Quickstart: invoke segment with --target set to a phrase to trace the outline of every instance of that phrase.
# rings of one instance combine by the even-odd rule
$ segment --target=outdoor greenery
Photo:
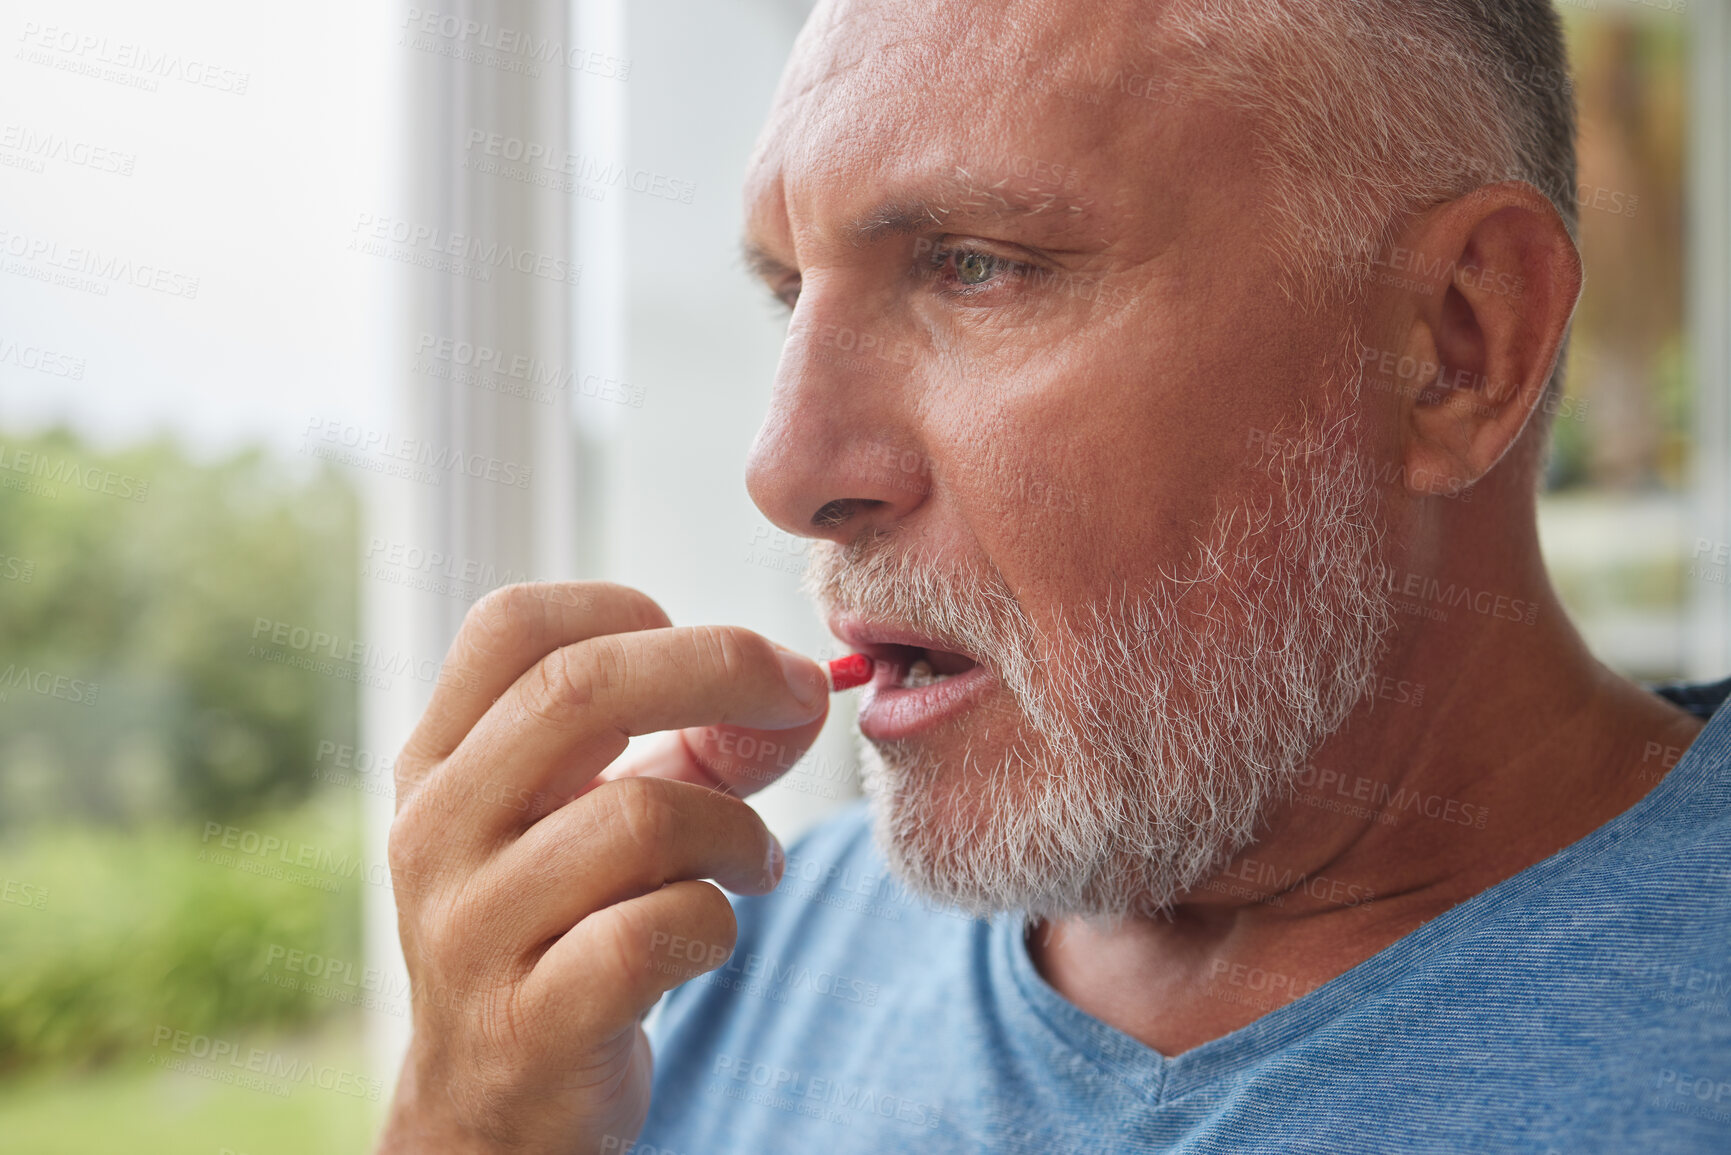
[[[352,741],[356,716],[355,683],[259,658],[252,653],[258,622],[285,622],[348,639],[356,638],[357,501],[352,489],[328,469],[299,478],[258,450],[202,466],[167,441],[101,454],[63,430],[37,436],[0,438],[0,451],[40,469],[35,475],[10,473],[0,491],[0,831],[71,817],[117,824],[154,818],[229,818],[301,801],[314,785],[310,770],[320,740]]]
[[[360,859],[356,809],[348,800],[337,798],[243,829],[279,839],[284,846],[328,848],[327,869],[285,870],[286,880],[270,876],[280,856],[224,850],[224,833],[211,835],[203,824],[154,824],[127,832],[85,827],[44,827],[0,853],[0,876],[30,886],[0,905],[0,1076],[44,1068],[90,1067],[127,1054],[163,1055],[159,1029],[220,1037],[240,1026],[295,1027],[349,1006],[337,999],[359,984],[316,984],[310,976],[283,968],[289,950],[359,963],[359,888],[369,883]]]
[[[197,1077],[172,1077],[142,1062],[120,1062],[72,1079],[53,1074],[24,1077],[0,1085],[0,1150],[38,1155],[89,1155],[93,1152],[123,1151],[130,1155],[330,1155],[360,1154],[370,1150],[383,1105],[361,1096],[331,1094],[303,1086],[282,1097]],[[367,1061],[358,1021],[336,1019],[310,1035],[244,1037],[243,1046],[261,1045],[339,1070],[365,1069]]]
[[[282,622],[356,638],[358,503],[353,488],[328,469],[294,468],[255,450],[200,463],[169,441],[104,452],[59,429],[0,440],[0,799],[0,1066],[8,1121],[37,1098],[14,1095],[17,1087],[63,1076],[136,1082],[161,1076],[162,1029],[229,1039],[243,1032],[304,1030],[353,1008],[280,966],[286,950],[359,961],[360,890],[381,877],[361,867],[356,793],[317,785],[312,772],[320,743],[353,744],[357,713],[355,681],[262,658],[259,622]],[[310,868],[285,870],[271,855],[240,849],[234,830],[312,851]]]

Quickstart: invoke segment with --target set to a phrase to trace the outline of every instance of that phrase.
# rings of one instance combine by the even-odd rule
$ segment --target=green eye
[[[982,253],[965,251],[957,254],[955,258],[955,267],[958,280],[965,285],[978,285],[988,280],[998,267],[995,257]]]

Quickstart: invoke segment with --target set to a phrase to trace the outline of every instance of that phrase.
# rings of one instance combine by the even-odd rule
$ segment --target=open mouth
[[[877,683],[883,688],[919,689],[939,684],[977,668],[979,663],[964,654],[910,645],[890,644],[875,644],[868,647],[868,652],[878,667]]]
[[[831,632],[851,648],[870,657],[874,665],[872,680],[859,701],[858,723],[863,736],[874,741],[913,739],[930,733],[941,724],[961,719],[997,685],[993,670],[978,657],[942,647],[948,640],[894,623],[866,621],[837,616],[829,621]]]

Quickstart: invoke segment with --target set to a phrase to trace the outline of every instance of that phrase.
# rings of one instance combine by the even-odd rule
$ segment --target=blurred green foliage
[[[354,683],[248,656],[255,623],[263,618],[355,638],[358,502],[352,487],[327,467],[297,472],[257,450],[208,464],[193,462],[171,441],[100,453],[61,429],[31,437],[0,436],[0,452],[15,462],[24,453],[49,472],[32,477],[12,466],[0,491],[0,676],[0,763],[0,832],[44,820],[229,817],[294,803],[307,796],[318,742],[353,742],[357,713]]]
[[[270,945],[356,960],[359,956],[359,880],[300,871],[298,882],[271,877],[259,856],[211,856],[205,822],[216,821],[318,847],[338,860],[357,856],[357,795],[314,791],[318,743],[353,743],[358,712],[355,682],[261,659],[252,647],[260,618],[356,638],[358,499],[351,485],[327,467],[286,463],[255,450],[201,463],[169,440],[105,452],[57,429],[35,436],[0,434],[0,887],[0,1073],[10,1076],[149,1053],[156,1027],[214,1035],[305,1023],[339,1007],[264,973]]]
[[[372,1150],[384,1106],[361,1097],[300,1086],[287,1098],[207,1079],[178,1075],[141,1063],[120,1064],[72,1077],[57,1073],[0,1083],[0,1150],[38,1155],[85,1155],[122,1148],[130,1155],[223,1155],[357,1155]],[[245,1036],[241,1044],[285,1051],[340,1070],[365,1071],[369,1061],[362,1034],[353,1020],[332,1020],[310,1034]]]
[[[208,837],[204,824],[177,824],[122,832],[88,826],[40,828],[0,852],[0,878],[14,883],[0,907],[0,1075],[150,1053],[159,1027],[225,1038],[236,1026],[293,1026],[348,1007],[281,966],[286,951],[307,951],[360,965],[359,906],[365,872],[284,871],[288,878],[272,877],[270,855],[221,852],[221,837]],[[244,828],[280,838],[284,845],[328,848],[333,859],[360,862],[358,812],[350,799],[334,797]]]

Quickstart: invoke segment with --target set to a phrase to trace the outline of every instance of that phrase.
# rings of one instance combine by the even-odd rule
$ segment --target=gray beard
[[[863,781],[878,846],[894,872],[917,896],[979,916],[1021,910],[1027,922],[1080,916],[1107,920],[1157,915],[1251,842],[1269,805],[1288,790],[1314,750],[1347,719],[1371,687],[1393,615],[1380,564],[1381,534],[1373,479],[1359,456],[1355,396],[1339,417],[1320,426],[1307,421],[1266,463],[1271,485],[1243,505],[1221,511],[1183,575],[1157,578],[1066,614],[1053,629],[1037,630],[996,572],[944,573],[887,547],[893,537],[815,548],[807,585],[825,605],[914,625],[985,659],[1015,699],[1017,715],[970,718],[962,758],[941,760],[921,741],[862,742]],[[1010,742],[1003,752],[983,744],[1001,721]]]

